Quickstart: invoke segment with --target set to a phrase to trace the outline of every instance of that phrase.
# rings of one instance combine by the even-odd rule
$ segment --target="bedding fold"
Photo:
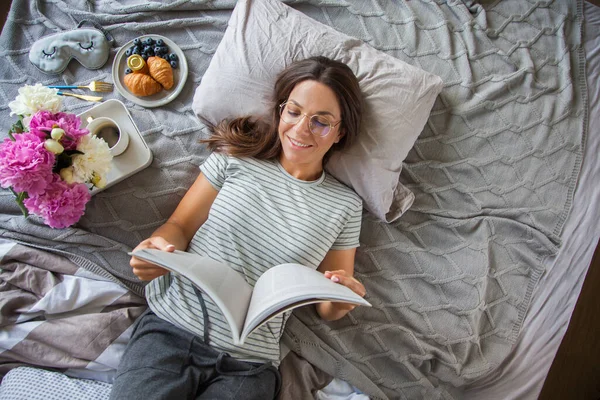
[[[111,381],[134,320],[146,309],[146,300],[123,287],[83,269],[61,256],[15,244],[5,253],[0,255],[0,326],[2,330],[0,337],[0,374],[4,376],[10,369],[20,366],[35,366],[64,372],[72,376],[82,376]]]

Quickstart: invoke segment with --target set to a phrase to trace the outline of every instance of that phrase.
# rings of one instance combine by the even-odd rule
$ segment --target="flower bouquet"
[[[27,85],[19,89],[19,94],[14,101],[10,102],[11,115],[17,115],[20,119],[9,129],[8,136],[0,145],[0,187],[11,189],[23,214],[27,217],[30,213],[41,217],[45,224],[53,228],[64,228],[72,225],[78,221],[84,213],[86,204],[91,198],[90,190],[94,187],[105,187],[106,177],[111,167],[112,156],[106,141],[90,134],[88,130],[81,128],[81,121],[75,114],[60,112],[62,101],[56,90],[37,84],[33,86]]]

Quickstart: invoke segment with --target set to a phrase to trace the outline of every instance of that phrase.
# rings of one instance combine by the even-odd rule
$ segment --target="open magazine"
[[[234,344],[241,345],[256,328],[282,313],[307,304],[329,301],[350,303],[358,305],[372,306],[371,304],[345,286],[333,282],[318,271],[299,264],[283,264],[272,267],[259,278],[254,287],[247,283],[244,276],[226,264],[201,256],[183,251],[167,252],[155,249],[141,249],[129,254],[188,278],[220,308],[231,329]]]

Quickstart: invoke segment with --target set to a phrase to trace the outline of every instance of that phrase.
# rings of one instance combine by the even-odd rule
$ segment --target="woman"
[[[251,285],[270,266],[293,261],[319,270],[328,278],[364,296],[365,287],[353,277],[354,260],[360,228],[362,202],[354,192],[324,172],[323,165],[331,149],[349,145],[358,133],[362,108],[362,98],[356,77],[346,65],[323,57],[315,57],[294,63],[279,74],[275,86],[271,122],[247,117],[221,123],[213,128],[213,135],[206,141],[213,152],[200,168],[201,172],[168,221],[135,248],[154,248],[166,251],[185,250],[223,261],[242,273]],[[170,398],[263,399],[276,397],[279,387],[279,375],[275,367],[279,362],[279,342],[288,314],[279,316],[257,329],[242,346],[233,346],[228,325],[212,301],[199,293],[186,278],[168,274],[166,270],[133,257],[130,262],[134,272],[141,280],[152,280],[145,289],[150,311],[140,317],[117,373],[111,398]],[[326,320],[336,320],[347,314],[354,306],[344,303],[327,302],[316,305],[318,314]]]

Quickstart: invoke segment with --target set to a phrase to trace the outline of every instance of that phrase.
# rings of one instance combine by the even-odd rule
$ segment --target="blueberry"
[[[170,64],[173,69],[177,69],[178,67],[178,62],[174,60],[169,62],[171,63]]]
[[[163,48],[158,46],[156,47],[154,47],[154,54],[156,55],[163,54],[163,50],[162,50]]]
[[[131,49],[127,49],[125,53],[126,57],[129,57],[132,53],[132,49],[130,48]]]
[[[163,54],[158,56],[161,57],[166,60],[169,61],[169,56],[167,54]]]
[[[141,50],[140,48],[136,46],[136,48],[135,46],[132,52],[132,54],[136,54],[139,55],[141,54]]]
[[[132,71],[130,68],[126,68],[125,70],[125,74],[129,74],[133,72]]]
[[[160,50],[160,54],[164,54],[168,53],[168,47],[164,46],[160,46],[158,47]]]
[[[133,40],[133,44],[136,45],[141,45],[141,41],[140,38],[136,38]]]
[[[142,57],[145,61],[149,58],[149,55],[145,54],[143,54]]]
[[[175,53],[171,53],[170,55],[169,53],[169,60],[173,61],[177,61],[178,59],[177,55]]]
[[[150,46],[154,44],[154,40],[150,38],[147,38],[143,41],[144,45]]]
[[[158,39],[156,42],[156,45],[161,47],[164,46],[164,41],[162,39]]]

